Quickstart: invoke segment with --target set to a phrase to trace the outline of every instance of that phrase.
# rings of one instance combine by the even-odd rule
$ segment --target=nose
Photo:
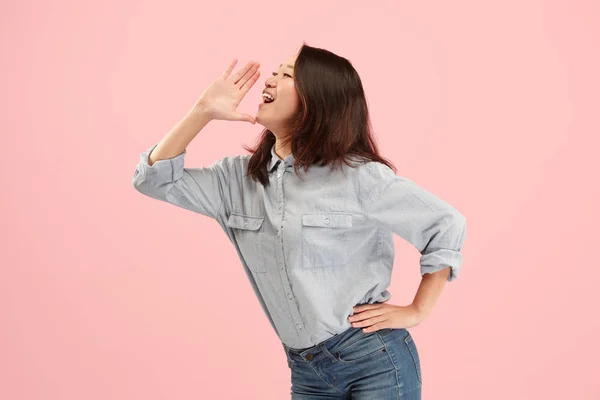
[[[273,78],[275,77],[270,77],[265,81],[265,85],[269,88],[271,88],[275,86],[275,80]]]

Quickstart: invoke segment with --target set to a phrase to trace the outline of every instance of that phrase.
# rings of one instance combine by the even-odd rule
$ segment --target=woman
[[[303,45],[298,53],[284,62],[266,81],[263,100],[255,117],[235,111],[239,103],[259,77],[258,63],[250,62],[234,74],[235,59],[218,79],[207,88],[189,112],[161,141],[142,153],[133,180],[134,187],[143,194],[215,219],[232,241],[261,306],[282,343],[291,372],[291,399],[420,399],[422,380],[418,351],[408,329],[420,323],[430,313],[446,281],[456,278],[462,261],[461,250],[465,237],[465,218],[449,204],[392,171],[393,166],[380,156],[371,134],[367,104],[360,78],[349,61],[325,50]],[[245,148],[252,154],[227,157],[203,168],[184,168],[185,147],[213,119],[257,123],[265,127],[256,148]],[[394,257],[393,232],[414,245],[422,255],[419,263],[422,280],[413,302],[405,307],[386,303],[392,295],[388,292]]]

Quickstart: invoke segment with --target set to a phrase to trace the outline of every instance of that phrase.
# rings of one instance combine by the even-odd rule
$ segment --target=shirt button
[[[298,324],[295,326],[299,329],[301,329],[301,325],[299,324]]]
[[[329,219],[325,219],[325,223],[328,224],[330,223]]]
[[[278,172],[277,177],[280,178],[281,176],[280,172],[279,174]]]

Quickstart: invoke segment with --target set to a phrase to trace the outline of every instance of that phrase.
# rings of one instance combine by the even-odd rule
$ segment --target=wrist
[[[409,307],[412,309],[414,314],[419,321],[420,321],[424,320],[429,314],[430,312],[431,311],[421,306],[417,303],[412,302]]]
[[[204,123],[207,123],[213,119],[214,119],[212,110],[208,107],[202,104],[198,103],[187,113],[186,117],[188,118],[200,121]]]

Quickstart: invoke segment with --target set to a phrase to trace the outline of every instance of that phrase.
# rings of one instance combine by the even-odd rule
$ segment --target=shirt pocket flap
[[[258,217],[243,215],[231,214],[227,220],[226,225],[232,228],[247,230],[258,230],[261,226],[264,220],[264,217]]]
[[[348,228],[352,227],[352,214],[346,213],[335,213],[320,212],[316,213],[310,213],[302,215],[302,225],[307,226],[313,226],[331,228]]]

